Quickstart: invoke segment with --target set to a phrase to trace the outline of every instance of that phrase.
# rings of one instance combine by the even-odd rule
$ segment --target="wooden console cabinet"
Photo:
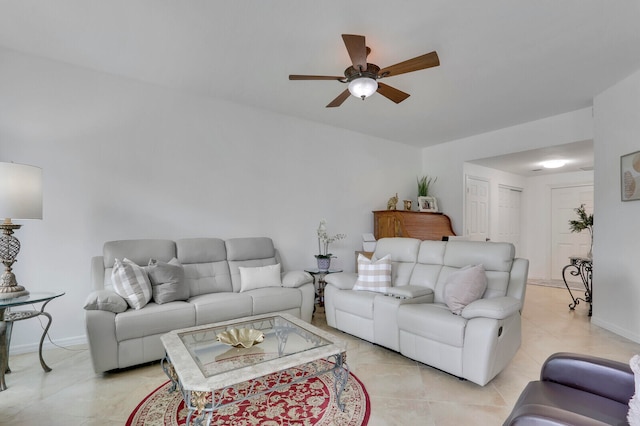
[[[456,235],[452,228],[450,218],[446,215],[438,213],[396,210],[383,210],[381,211],[374,211],[374,235],[376,240],[386,237],[406,237],[417,238],[423,240],[442,240],[442,236],[452,236]]]

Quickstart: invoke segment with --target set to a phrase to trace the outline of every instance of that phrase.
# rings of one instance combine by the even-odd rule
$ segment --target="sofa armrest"
[[[283,274],[282,279],[282,283],[283,287],[298,288],[305,284],[313,282],[313,277],[309,273],[299,270],[295,271],[289,271]]]
[[[489,318],[499,320],[504,319],[519,311],[521,307],[521,301],[513,297],[507,296],[500,297],[485,299],[480,299],[473,302],[468,305],[462,310],[461,315],[463,318],[468,319],[479,317]]]
[[[403,285],[405,286],[393,287],[388,288],[385,294],[388,296],[393,297],[399,299],[411,299],[420,297],[431,296],[431,299],[433,299],[433,290],[430,288],[421,286],[413,285]]]
[[[118,343],[116,338],[115,323],[115,313],[99,310],[85,310],[85,320],[86,334],[89,345],[92,363],[95,372],[100,373],[114,369],[119,368],[118,359]]]
[[[329,274],[324,277],[325,282],[333,286],[342,290],[351,290],[354,286],[357,280],[357,273],[343,272],[341,273]]]
[[[541,381],[550,381],[594,394],[625,404],[629,402],[635,391],[634,375],[629,365],[617,361],[586,355],[565,352],[551,355],[543,364],[540,377]]]

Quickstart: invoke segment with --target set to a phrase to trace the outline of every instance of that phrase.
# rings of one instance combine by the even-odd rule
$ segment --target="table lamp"
[[[5,271],[0,277],[0,299],[13,298],[30,294],[25,288],[17,283],[12,267],[20,250],[20,241],[12,235],[14,230],[19,229],[21,225],[12,223],[12,219],[42,219],[42,169],[34,166],[20,164],[0,162],[0,220],[5,217],[4,222],[0,222],[0,229],[2,233],[0,237],[0,261],[5,265]]]

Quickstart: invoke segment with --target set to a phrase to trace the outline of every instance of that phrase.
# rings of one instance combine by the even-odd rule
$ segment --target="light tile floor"
[[[562,351],[586,353],[627,362],[633,354],[640,353],[640,345],[592,325],[587,314],[588,307],[582,303],[573,311],[568,310],[569,296],[565,289],[529,285],[523,315],[523,344],[515,358],[506,369],[484,388],[456,378],[385,349],[328,328],[321,312],[316,313],[314,324],[338,334],[349,341],[348,362],[352,371],[365,385],[370,396],[372,411],[369,425],[424,425],[429,426],[460,425],[500,425],[507,416],[521,391],[528,381],[536,379],[542,362],[552,353]],[[7,375],[8,389],[0,393],[0,425],[123,425],[133,409],[148,393],[167,380],[158,363],[107,375],[94,375],[88,351],[85,347],[46,350],[44,357],[53,370],[47,374],[41,370],[36,352],[9,357],[12,374]]]

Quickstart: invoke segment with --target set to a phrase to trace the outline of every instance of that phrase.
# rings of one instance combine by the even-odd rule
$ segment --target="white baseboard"
[[[592,315],[591,323],[618,335],[637,343],[640,343],[640,335],[633,333],[626,329],[620,328],[619,326],[612,324],[597,317]]]
[[[46,336],[43,345],[43,350],[56,348],[59,347],[65,347],[81,345],[87,345],[87,340],[85,335],[81,335],[83,336],[79,336],[62,339],[55,339],[52,344]],[[35,343],[31,343],[22,345],[11,345],[10,350],[10,355],[14,355],[26,353],[37,352],[39,347],[39,342]]]

